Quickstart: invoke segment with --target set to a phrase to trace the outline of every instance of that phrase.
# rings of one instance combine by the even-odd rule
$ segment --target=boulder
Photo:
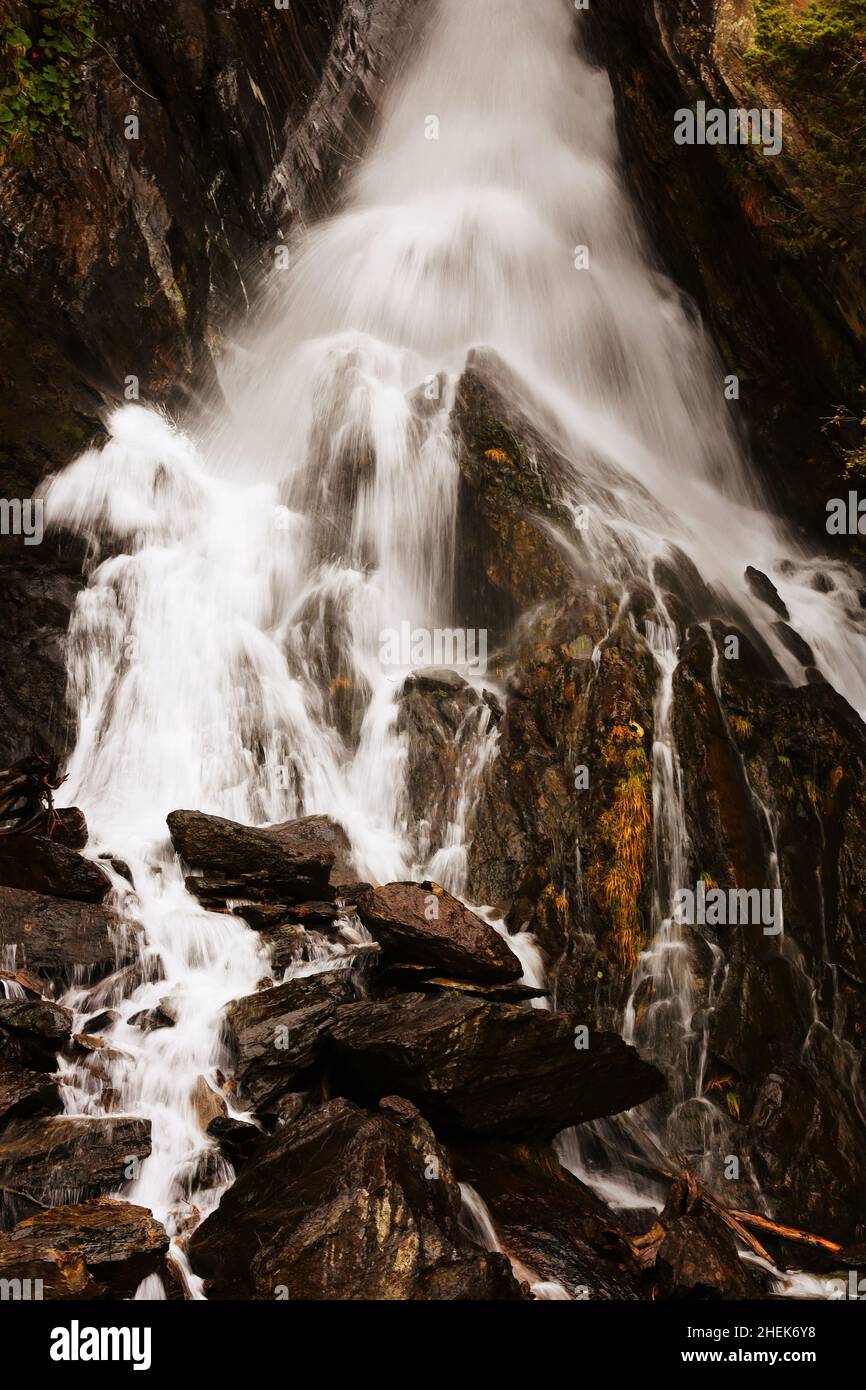
[[[143,1207],[101,1197],[78,1205],[51,1207],[18,1223],[11,1231],[0,1234],[0,1279],[42,1279],[44,1297],[54,1300],[103,1297],[130,1298],[141,1281],[160,1268],[170,1243],[162,1225]]]
[[[101,903],[111,889],[111,880],[94,862],[60,841],[37,835],[13,835],[0,838],[0,885],[82,902]]]
[[[248,897],[257,901],[286,903],[332,898],[335,892],[328,884],[336,853],[332,847],[291,833],[286,826],[264,831],[195,811],[180,810],[171,813],[166,820],[175,850],[192,869],[203,871],[205,879],[189,879],[189,887],[207,901],[225,901],[230,898]]]
[[[121,967],[133,964],[137,958],[133,932],[123,928],[112,910],[94,903],[77,903],[26,891],[0,887],[0,948],[14,948],[16,965],[26,967],[64,986],[101,979]]]
[[[280,1096],[301,1084],[320,1055],[325,1027],[334,1019],[336,1007],[355,997],[349,971],[340,970],[294,978],[283,984],[232,1002],[226,1010],[226,1035],[234,1060],[240,1095],[259,1109],[273,1106]]]
[[[262,1133],[256,1126],[224,1114],[218,1114],[210,1121],[206,1128],[207,1135],[215,1140],[221,1151],[232,1164],[236,1171],[248,1160],[255,1146],[262,1137]]]
[[[632,1258],[627,1235],[613,1212],[587,1187],[560,1165],[552,1148],[492,1144],[488,1142],[450,1149],[450,1157],[459,1180],[471,1185],[487,1206],[502,1248],[541,1281],[559,1283],[576,1299],[635,1300],[647,1297],[640,1270]]]
[[[57,1118],[15,1120],[0,1133],[0,1189],[32,1198],[40,1202],[57,1192],[79,1194],[83,1197],[97,1195],[101,1190],[118,1186],[126,1180],[128,1167],[133,1159],[145,1159],[151,1152],[150,1121],[124,1116],[93,1117],[63,1116]]]
[[[411,993],[376,1002],[342,1004],[330,1032],[337,1058],[337,1076],[346,1088],[363,1099],[395,1092],[411,1099],[433,1123],[455,1133],[544,1139],[571,1125],[617,1113],[644,1102],[664,1088],[664,1078],[617,1035],[590,1031],[586,1049],[575,1046],[577,1017],[453,994],[431,995]]]
[[[13,999],[0,1002],[0,1054],[13,1060],[52,1070],[56,1069],[56,1053],[71,1036],[73,1019],[71,1011],[49,1001],[24,999]]]
[[[388,1300],[517,1299],[521,1293],[503,1256],[478,1251],[459,1227],[459,1192],[446,1157],[426,1122],[403,1100],[373,1116],[342,1098],[311,1110],[264,1141],[216,1209],[193,1234],[188,1248],[193,1269],[203,1276],[211,1299]]]
[[[335,888],[356,882],[357,874],[353,866],[350,841],[342,826],[326,815],[312,815],[266,827],[262,832],[269,839],[293,849],[308,845],[310,850],[334,855],[330,875],[330,885]]]
[[[394,883],[370,889],[357,900],[358,916],[386,953],[401,961],[431,966],[445,974],[491,984],[508,983],[521,978],[522,966],[501,935],[492,927],[437,885],[426,883]]]
[[[55,1114],[63,1110],[55,1078],[7,1060],[0,1057],[0,1122],[19,1117],[23,1118],[38,1115]]]

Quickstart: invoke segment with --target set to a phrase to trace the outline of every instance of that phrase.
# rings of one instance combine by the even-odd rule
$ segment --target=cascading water
[[[346,827],[358,873],[383,881],[430,873],[458,893],[466,887],[464,843],[486,758],[496,757],[495,734],[481,717],[464,753],[458,809],[441,844],[418,838],[403,796],[407,744],[396,728],[396,698],[408,669],[381,663],[382,632],[452,627],[458,475],[448,424],[455,384],[473,345],[494,348],[525,408],[574,466],[560,485],[567,507],[591,506],[592,526],[574,542],[579,574],[625,584],[675,543],[710,582],[734,595],[793,678],[800,670],[742,583],[747,564],[771,571],[798,627],[829,679],[860,709],[866,708],[866,641],[852,577],[837,565],[831,594],[810,587],[815,563],[767,512],[730,428],[719,365],[673,288],[650,269],[620,180],[609,83],[578,54],[567,0],[438,0],[419,58],[389,98],[377,137],[338,216],[293,243],[288,272],[273,271],[251,330],[222,360],[222,401],[204,423],[181,433],[155,411],[129,406],[111,415],[109,444],[80,458],[51,484],[48,521],[89,538],[93,565],[69,634],[69,680],[79,731],[64,797],[86,810],[93,854],[112,856],[117,904],[141,939],[139,974],[67,1000],[81,1016],[98,1002],[120,1010],[110,1058],[66,1069],[66,1109],[90,1114],[103,1106],[95,1068],[108,1068],[114,1107],[151,1118],[155,1149],[124,1190],[182,1235],[193,1209],[208,1210],[230,1178],[200,1127],[200,1093],[225,1064],[219,1039],[219,1013],[228,999],[251,992],[269,966],[241,920],[204,910],[186,891],[164,828],[167,812],[187,806],[256,825],[325,812]],[[667,717],[677,638],[668,626],[647,635],[659,667],[654,792],[656,824],[656,937],[637,974],[655,979],[659,1011],[681,1040],[666,1052],[686,1098],[700,1070],[685,949],[670,928],[669,894],[685,856],[675,751]],[[176,1027],[145,1033],[129,1019],[168,998]],[[538,978],[538,954],[528,938],[512,938],[532,980]]]

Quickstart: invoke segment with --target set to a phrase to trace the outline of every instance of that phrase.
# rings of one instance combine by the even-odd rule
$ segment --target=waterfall
[[[567,0],[438,0],[417,58],[387,97],[378,131],[332,219],[291,239],[276,258],[251,320],[224,349],[218,401],[181,428],[153,407],[124,406],[108,418],[109,442],[84,454],[53,480],[46,499],[48,523],[88,539],[88,584],[78,601],[68,640],[69,687],[78,729],[63,800],[86,811],[92,855],[111,856],[116,907],[140,934],[141,968],[106,1000],[119,1011],[109,1066],[115,1107],[151,1119],[155,1148],[122,1191],[167,1224],[179,1266],[189,1219],[212,1208],[233,1175],[201,1129],[195,1096],[226,1067],[218,1025],[226,1001],[253,991],[269,964],[241,919],[208,911],[189,895],[166,834],[165,815],[183,806],[258,825],[325,812],[347,829],[358,874],[381,882],[429,873],[457,893],[466,892],[465,848],[476,790],[496,749],[496,733],[479,717],[464,750],[457,812],[442,843],[419,843],[405,807],[406,740],[397,730],[397,696],[409,667],[381,662],[382,632],[453,626],[459,472],[448,422],[457,382],[472,347],[492,348],[506,367],[520,406],[572,464],[561,486],[567,508],[591,507],[582,571],[623,584],[675,544],[717,589],[733,594],[788,673],[802,674],[742,579],[748,564],[770,573],[825,676],[860,710],[866,710],[866,634],[853,576],[834,562],[832,593],[811,587],[819,561],[773,517],[738,443],[723,392],[724,370],[678,291],[652,268],[620,176],[609,81],[581,56]],[[699,1093],[702,1043],[693,1030],[687,951],[671,925],[670,893],[686,855],[676,756],[669,716],[677,637],[669,623],[646,635],[659,670],[654,769],[656,933],[633,984],[649,974],[677,1046],[664,1045],[683,1100]],[[67,1112],[101,1113],[91,1061],[64,1069]],[[130,1019],[169,998],[175,1027],[144,1034]],[[538,953],[529,939],[518,944],[530,981],[537,980]],[[95,997],[81,990],[66,998],[79,1024]],[[640,1030],[627,1010],[626,1033],[659,1052]]]

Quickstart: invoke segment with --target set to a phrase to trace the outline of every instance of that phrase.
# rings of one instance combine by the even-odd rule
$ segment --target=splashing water
[[[116,904],[140,933],[142,968],[109,997],[121,1013],[107,1066],[114,1107],[151,1119],[155,1151],[124,1189],[182,1235],[194,1207],[206,1212],[232,1177],[200,1127],[201,1082],[219,1084],[219,1017],[226,1000],[251,992],[269,965],[242,921],[204,910],[186,891],[164,827],[167,812],[187,806],[256,825],[325,812],[346,827],[358,873],[382,881],[430,873],[459,894],[464,888],[473,799],[497,740],[482,719],[461,772],[461,800],[442,843],[420,845],[404,797],[407,744],[395,726],[403,668],[382,668],[379,635],[404,623],[428,630],[453,625],[458,470],[448,421],[457,381],[472,346],[495,349],[524,408],[573,465],[562,498],[573,509],[591,500],[593,520],[579,559],[582,573],[626,583],[675,543],[710,583],[734,595],[793,679],[801,673],[742,580],[749,563],[770,572],[824,673],[859,709],[866,709],[866,636],[851,574],[811,556],[773,519],[737,445],[722,394],[722,370],[675,289],[650,269],[620,180],[609,82],[580,57],[566,0],[439,0],[418,60],[387,100],[380,131],[339,214],[295,243],[289,273],[273,272],[251,330],[224,354],[221,403],[207,421],[182,433],[156,411],[128,406],[110,416],[108,445],[85,454],[54,480],[47,495],[48,522],[88,537],[93,564],[69,631],[69,685],[79,729],[64,797],[86,810],[93,852],[126,861],[134,887],[115,871]],[[665,729],[676,644],[661,630],[650,639],[660,672],[655,778],[659,885],[673,883],[681,839],[674,748]],[[93,1066],[77,1065],[64,1073],[67,1110],[98,1114],[106,1105]],[[690,1032],[689,972],[675,963],[665,1005],[685,1038]],[[677,960],[666,903],[657,903],[661,931],[644,970]],[[128,1019],[169,997],[177,1025],[145,1034]],[[533,984],[540,980],[539,954],[530,939],[513,938]],[[831,593],[811,587],[818,568],[833,578]],[[69,999],[81,1014],[94,1003],[94,991]],[[689,1039],[687,1070],[698,1071],[700,1049]]]

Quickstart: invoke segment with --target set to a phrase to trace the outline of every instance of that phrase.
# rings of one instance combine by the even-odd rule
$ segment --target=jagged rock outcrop
[[[128,1117],[106,1117],[102,1118],[60,1116],[41,1119],[11,1121],[0,1133],[0,1196],[8,1201],[29,1197],[41,1204],[57,1188],[58,1174],[62,1175],[62,1190],[85,1198],[122,1184],[151,1151],[150,1121]]]
[[[111,890],[111,882],[107,874],[94,862],[57,840],[38,835],[18,836],[0,837],[0,885],[77,901],[101,903]]]
[[[248,898],[264,902],[291,903],[333,897],[336,891],[329,886],[335,855],[334,849],[320,839],[305,839],[303,830],[297,832],[289,825],[260,830],[218,817],[194,811],[178,810],[168,815],[168,827],[176,851],[191,868],[203,871],[204,877],[188,879],[188,888],[204,900],[223,904],[230,898]]]
[[[448,1160],[429,1126],[405,1099],[385,1099],[378,1114],[369,1114],[345,1099],[333,1100],[280,1129],[260,1147],[213,1214],[195,1232],[188,1247],[193,1268],[205,1278],[209,1297],[218,1299],[371,1300],[517,1299],[521,1292],[503,1256],[479,1251],[462,1234],[458,1220],[460,1197]]]
[[[617,1035],[588,1032],[584,1043],[575,1033],[581,1021],[572,1016],[449,993],[433,996],[416,993],[340,1006],[329,1032],[335,1052],[335,1077],[354,1094],[373,1099],[394,1092],[407,1096],[443,1131],[486,1136],[548,1138],[566,1127],[638,1105],[663,1089],[664,1079]]]
[[[99,1198],[76,1206],[58,1206],[42,1211],[18,1223],[10,1232],[0,1234],[0,1277],[7,1280],[42,1280],[42,1297],[49,1300],[130,1298],[142,1280],[160,1269],[170,1242],[164,1230],[147,1209],[128,1203]]]

